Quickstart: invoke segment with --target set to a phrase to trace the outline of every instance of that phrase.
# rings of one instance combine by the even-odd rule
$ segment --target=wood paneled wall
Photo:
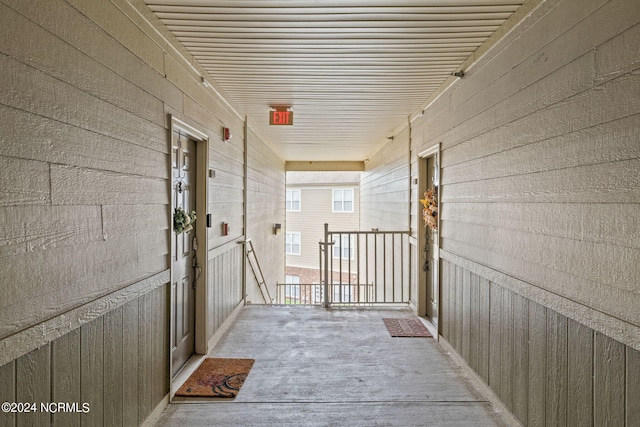
[[[168,338],[166,332],[168,324],[169,285],[164,285],[102,316],[11,362],[0,367],[0,399],[4,402],[35,402],[38,410],[33,413],[0,413],[0,425],[51,425],[80,426],[115,425],[136,426],[144,421],[169,391]],[[77,403],[78,407],[71,411],[41,411],[40,403],[60,402]]]
[[[466,361],[471,368],[487,383],[504,403],[524,425],[617,426],[636,426],[638,422],[638,401],[640,366],[640,352],[495,283],[451,261],[442,260],[442,335]]]
[[[35,0],[0,0],[0,351],[0,391],[4,401],[88,401],[91,405],[90,413],[81,415],[83,425],[138,425],[161,403],[168,392],[168,283],[170,264],[170,116],[175,116],[209,136],[209,165],[216,175],[209,179],[209,208],[214,224],[208,232],[208,332],[211,337],[242,300],[244,258],[238,241],[244,238],[246,155],[253,159],[248,197],[251,215],[270,230],[273,222],[284,222],[284,163],[257,138],[245,142],[245,115],[200,82],[204,73],[167,30],[163,28],[141,2],[124,0],[51,0],[45,5]],[[250,236],[265,255],[270,281],[281,280],[284,270],[284,242],[256,231]],[[31,418],[18,418],[18,424],[48,424],[49,418],[40,414]],[[76,425],[81,418],[65,419],[62,413],[53,418],[65,425]],[[222,126],[231,128],[234,138],[226,142],[221,139]],[[230,223],[230,234],[223,237],[220,223]]]
[[[206,327],[209,332],[209,339],[216,333],[233,311],[244,299],[243,290],[243,278],[242,271],[244,254],[242,245],[236,242],[232,242],[214,251],[210,251],[208,263],[208,298],[209,314]]]

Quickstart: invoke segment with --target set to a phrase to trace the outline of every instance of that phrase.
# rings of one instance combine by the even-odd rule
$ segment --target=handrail
[[[245,249],[245,253],[255,279],[261,292],[262,298],[266,304],[272,304],[273,302],[267,284],[266,286],[264,275],[259,262],[252,242],[250,238],[236,243],[243,244]],[[252,259],[251,254],[253,254],[253,263]]]

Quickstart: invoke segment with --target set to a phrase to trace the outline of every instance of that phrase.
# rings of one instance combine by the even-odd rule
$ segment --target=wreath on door
[[[437,186],[433,189],[428,189],[424,194],[424,199],[419,199],[423,206],[423,219],[425,223],[425,227],[429,227],[434,230],[438,230],[438,209],[437,190]]]
[[[177,207],[179,208],[175,208],[173,218],[173,225],[175,234],[178,235],[183,232],[187,232],[193,229],[193,224],[197,218],[196,216],[196,212],[192,211],[190,214],[186,213],[182,207]]]

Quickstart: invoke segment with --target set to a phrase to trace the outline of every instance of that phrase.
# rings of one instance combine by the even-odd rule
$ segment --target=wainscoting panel
[[[145,294],[0,367],[0,401],[5,402],[28,402],[36,404],[37,410],[33,413],[0,413],[0,425],[52,425],[77,426],[112,425],[137,426],[145,420],[168,393],[169,389],[168,328],[168,284],[156,288]],[[42,410],[41,404],[49,404],[58,402],[69,403],[67,410]]]
[[[638,362],[640,352],[561,314],[446,259],[442,259],[442,335],[525,426],[542,425],[565,425],[580,426],[609,425],[630,426],[637,425],[638,403]]]

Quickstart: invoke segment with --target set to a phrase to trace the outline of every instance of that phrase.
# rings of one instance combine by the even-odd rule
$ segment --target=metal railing
[[[251,238],[237,243],[244,245],[244,249],[248,262],[265,304],[272,304],[273,300],[269,292],[268,286],[266,284],[263,272],[259,262]]]
[[[317,283],[277,284],[277,302],[281,304],[301,304],[330,306],[339,305],[406,304],[411,298],[410,273],[409,231],[330,231],[328,224],[324,224],[324,241],[319,242],[319,275]]]

